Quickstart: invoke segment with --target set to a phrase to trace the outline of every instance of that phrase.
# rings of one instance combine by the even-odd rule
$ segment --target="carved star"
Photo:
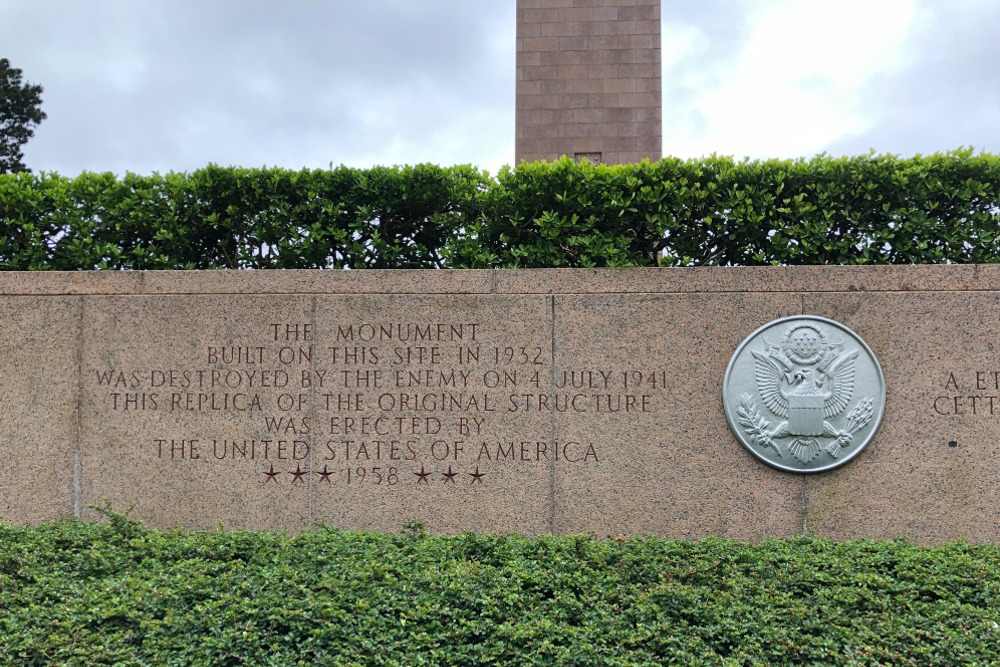
[[[418,477],[417,484],[429,484],[428,479],[430,472],[426,472],[422,464],[420,472],[412,473]]]
[[[445,484],[450,483],[455,483],[454,478],[459,474],[452,471],[452,468],[449,464],[448,473],[441,473],[445,479]]]
[[[268,478],[265,483],[272,482],[278,483],[277,477],[281,474],[275,471],[273,467],[273,462],[270,466],[270,470],[263,473]]]
[[[301,470],[301,466],[298,464],[295,472],[289,472],[289,474],[293,476],[292,484],[299,483],[304,483],[304,477],[308,472]]]
[[[485,473],[481,473],[477,464],[475,473],[468,473],[472,478],[469,484],[483,484],[482,479],[485,475]]]
[[[330,478],[334,471],[329,471],[327,465],[324,465],[323,471],[314,473],[320,476],[320,482],[332,483],[331,482]]]

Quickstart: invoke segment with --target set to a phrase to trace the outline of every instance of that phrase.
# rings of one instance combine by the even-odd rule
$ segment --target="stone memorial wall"
[[[714,535],[750,540],[808,532],[836,539],[905,537],[927,543],[1000,540],[1000,266],[908,266],[468,271],[347,271],[0,273],[0,519],[27,524],[66,515],[99,518],[92,506],[106,501],[158,527],[299,530],[314,524],[389,531],[416,520],[437,532],[593,533],[600,536],[654,533],[683,539]],[[727,367],[743,340],[773,320],[803,314],[830,319],[864,339],[884,374],[884,417],[865,449],[838,468],[800,475],[767,464],[728,425],[722,390]],[[817,458],[851,445],[848,425],[815,439]],[[760,424],[778,422],[763,400],[752,402]]]

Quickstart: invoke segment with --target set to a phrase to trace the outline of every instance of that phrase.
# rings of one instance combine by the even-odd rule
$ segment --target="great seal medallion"
[[[846,326],[832,320],[816,316],[794,316],[776,320],[756,330],[738,346],[726,370],[723,388],[723,403],[729,425],[741,444],[760,460],[776,468],[795,473],[822,472],[843,465],[858,455],[873,437],[883,417],[885,401],[885,383],[881,368],[874,354],[864,341]]]

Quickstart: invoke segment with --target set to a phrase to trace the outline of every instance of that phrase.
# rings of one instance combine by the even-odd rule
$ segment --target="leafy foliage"
[[[23,154],[20,148],[33,136],[34,127],[47,117],[41,110],[41,95],[43,87],[22,82],[22,70],[12,67],[8,59],[0,57],[0,174],[29,171],[22,162]]]
[[[459,268],[823,264],[877,264],[995,262],[1000,258],[1000,156],[962,151],[903,159],[887,155],[783,161],[739,161],[722,157],[609,166],[561,160],[502,169],[495,179],[469,166],[444,168],[431,165],[299,171],[210,167],[193,172],[146,176],[85,173],[75,178],[24,174],[0,175],[0,269],[367,268]]]
[[[683,543],[655,537],[601,540],[586,536],[461,535],[435,538],[415,524],[395,536],[321,528],[292,537],[269,533],[156,531],[111,510],[108,523],[82,524],[75,520],[25,528],[0,525],[0,650],[5,664],[128,665],[152,664],[511,665],[615,665],[996,664],[1000,659],[1000,547],[955,543],[937,548],[868,540],[837,543],[807,537],[752,545],[717,539]]]
[[[20,270],[274,268],[438,268],[444,265],[442,248],[463,222],[460,205],[476,199],[476,193],[485,186],[486,176],[470,167],[443,168],[427,165],[400,168],[378,167],[364,170],[341,167],[330,170],[237,169],[212,166],[194,172],[146,176],[85,173],[73,180],[53,174],[0,176],[0,268]]]
[[[459,264],[478,267],[639,266],[661,265],[878,264],[998,261],[1000,246],[1000,156],[962,151],[907,159],[875,155],[846,158],[816,157],[809,160],[740,161],[715,156],[698,160],[664,159],[658,162],[615,166],[577,164],[565,159],[552,163],[523,164],[515,169],[502,171],[486,199],[486,209],[474,236],[466,240]]]

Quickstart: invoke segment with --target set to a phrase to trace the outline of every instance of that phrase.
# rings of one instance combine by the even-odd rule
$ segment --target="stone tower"
[[[557,159],[563,155],[612,165],[662,157],[661,101],[660,0],[517,0],[516,113],[515,162]]]

